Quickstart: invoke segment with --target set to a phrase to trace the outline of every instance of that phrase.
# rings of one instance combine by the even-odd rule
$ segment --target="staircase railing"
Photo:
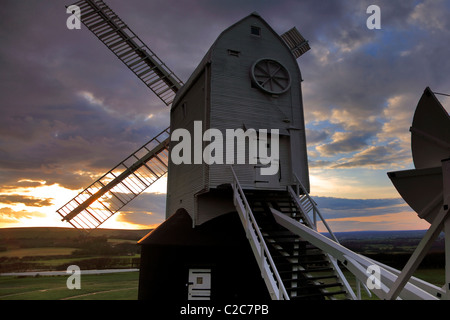
[[[370,276],[369,267],[379,267],[379,272],[378,277],[379,283],[370,290],[381,299],[386,299],[390,290],[399,276],[400,271],[385,267],[377,262],[352,251],[333,241],[327,237],[278,211],[271,208],[272,213],[277,223],[283,226],[295,234],[332,256],[339,261],[362,283],[367,283]],[[400,293],[400,298],[408,300],[438,300],[445,295],[444,290],[431,284],[425,286],[425,282],[421,282],[421,288],[409,280]]]
[[[295,202],[299,209],[304,213],[305,217],[310,224],[310,226],[317,230],[317,222],[319,217],[322,222],[332,238],[335,242],[339,243],[338,239],[334,234],[326,221],[323,217],[314,200],[310,196],[306,189],[300,180],[295,173],[294,176],[296,181],[297,189],[295,193],[291,186],[288,186],[288,190]],[[309,216],[312,213],[313,220],[311,223]]]
[[[291,186],[288,186],[288,190],[294,202],[302,213],[309,227],[317,232],[317,224],[318,218],[320,219],[329,233],[332,239],[338,244],[340,243],[337,238],[334,234],[318,208],[316,203],[310,196],[306,189],[303,185],[300,179],[294,173],[294,177],[297,183],[295,192]],[[345,287],[350,296],[355,300],[356,297],[347,280],[345,276],[342,272],[337,263],[336,259],[331,255],[327,253],[330,261],[333,265],[337,275]],[[357,289],[362,284],[363,288],[371,295],[365,284],[360,282],[360,280],[356,277]],[[358,299],[361,299],[360,291],[358,290]],[[312,214],[313,219],[312,223],[309,216]]]
[[[235,172],[232,166],[230,166],[233,176],[233,181],[232,185],[233,191],[233,200],[239,214],[239,216],[244,227],[252,249],[255,256],[270,295],[273,300],[289,300],[289,296],[282,281],[274,262],[270,254],[256,221],[251,209],[247,201],[243,190],[241,187]]]

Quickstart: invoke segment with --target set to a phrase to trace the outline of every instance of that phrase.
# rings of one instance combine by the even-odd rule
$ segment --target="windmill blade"
[[[167,172],[168,162],[168,150],[170,137],[169,128],[167,128],[96,181],[57,211],[63,217],[62,221],[67,221],[73,226],[78,229],[91,229],[96,228],[127,204],[160,178]]]
[[[411,135],[411,147],[413,160],[415,169],[392,172],[389,172],[388,175],[396,189],[402,197],[414,211],[416,211],[419,217],[431,223],[432,223],[444,204],[445,197],[444,190],[444,183],[445,179],[443,165],[450,157],[450,116],[428,86],[424,91],[419,101],[414,114],[412,125],[410,129]]]
[[[297,29],[298,28],[294,27],[281,35],[281,37],[285,42],[288,46],[295,58],[298,58],[305,53],[311,49],[309,44],[307,40],[303,37]]]
[[[57,211],[63,219],[79,229],[89,229],[96,228],[108,219],[160,178],[167,173],[168,161],[168,149],[170,137],[169,128],[167,128],[80,193]],[[102,0],[82,0],[73,4],[80,8],[81,14],[81,22],[100,40],[148,87],[169,107],[178,91],[184,84],[139,38]]]
[[[411,133],[411,148],[414,164],[416,169],[435,167],[441,166],[441,160],[450,157],[450,116],[430,88],[427,87],[421,97],[415,111],[412,125],[410,129]]]
[[[176,93],[181,87],[183,83],[138,37],[102,0],[82,0],[73,4],[80,8],[81,14],[81,22],[100,40],[140,79],[168,106],[172,103]]]

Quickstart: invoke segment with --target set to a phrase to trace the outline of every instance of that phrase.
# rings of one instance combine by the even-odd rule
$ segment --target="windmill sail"
[[[169,128],[167,128],[88,187],[57,211],[63,219],[79,229],[89,229],[96,228],[121,209],[161,177],[167,173],[168,163],[168,150],[170,138]],[[183,83],[139,38],[102,0],[82,0],[73,4],[80,8],[81,14],[81,22],[100,40],[141,80],[169,107],[172,103],[177,91],[182,87]]]
[[[81,22],[100,40],[140,79],[168,106],[172,103],[176,93],[183,83],[139,38],[102,0],[82,0],[73,4],[80,8],[81,14]]]
[[[300,33],[294,26],[293,28],[281,35],[282,38],[288,46],[295,57],[298,58],[305,53],[311,49],[309,44],[308,42]]]
[[[95,229],[160,178],[167,172],[168,160],[169,131],[166,129],[116,166],[80,193],[57,211],[63,217],[62,221],[67,221],[76,228],[81,229]]]

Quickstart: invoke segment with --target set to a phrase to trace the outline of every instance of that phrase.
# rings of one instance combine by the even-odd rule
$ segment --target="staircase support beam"
[[[350,250],[312,229],[307,227],[291,218],[287,217],[275,209],[271,208],[272,213],[277,223],[281,225],[332,256],[347,266],[352,273],[363,283],[367,283],[368,276],[371,276],[367,271],[369,267],[375,264],[373,261]],[[414,300],[437,300],[443,293],[441,289],[433,285],[429,284],[429,290],[425,291],[408,281],[400,293],[399,297],[403,299]],[[371,289],[375,294],[382,299],[386,299],[388,290],[398,278],[397,275],[384,268],[380,265],[376,265],[380,268],[381,274],[380,273],[381,288]],[[434,294],[429,293],[434,291]]]

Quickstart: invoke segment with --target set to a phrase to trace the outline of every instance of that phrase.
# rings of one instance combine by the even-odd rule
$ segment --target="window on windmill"
[[[183,104],[182,102],[182,110],[183,118],[187,117],[186,116],[187,110],[187,105],[185,101]]]
[[[251,26],[250,33],[251,31],[251,35],[260,36],[261,34],[261,28],[256,26]]]
[[[228,55],[233,56],[239,57],[240,53],[240,51],[229,49],[228,50]]]

